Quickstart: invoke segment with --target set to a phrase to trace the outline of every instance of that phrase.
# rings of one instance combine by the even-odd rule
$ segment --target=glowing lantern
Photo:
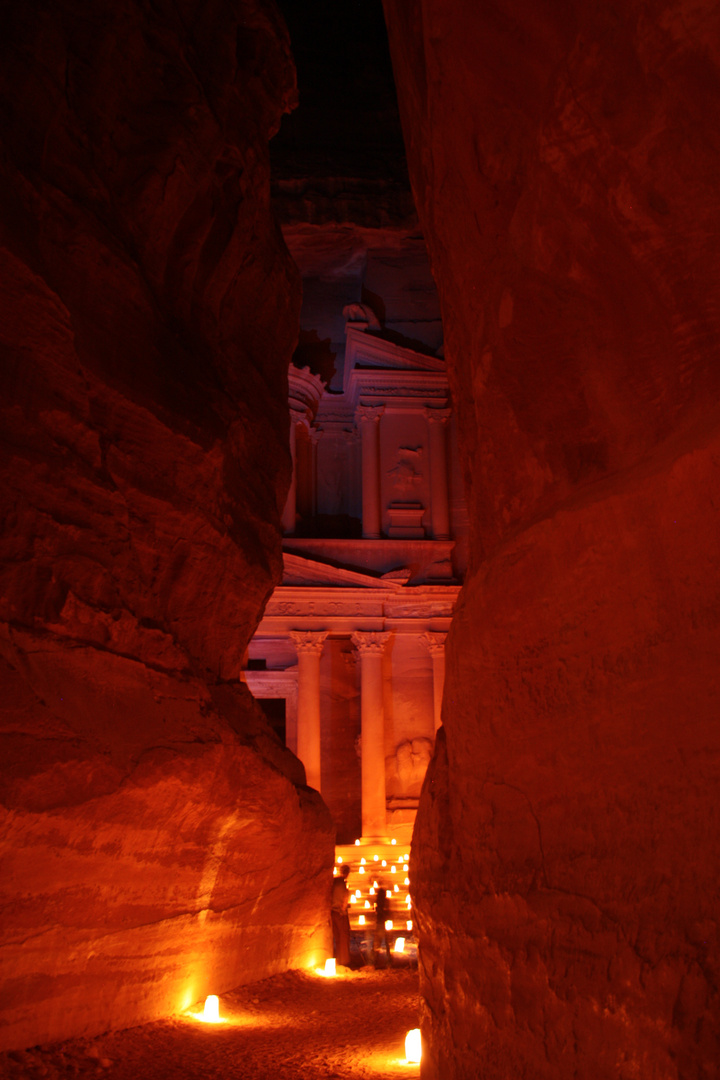
[[[378,889],[379,887],[378,881],[376,879],[373,883],[373,887],[374,889]]]
[[[399,891],[399,887],[396,883],[393,888],[394,893]]]
[[[398,863],[400,864],[404,863],[402,862],[404,861],[402,856],[401,855],[398,859]]]
[[[363,856],[361,859],[361,865],[365,865],[366,864],[366,860]]]
[[[213,1023],[219,1022],[219,998],[215,995],[211,995],[206,998],[202,1018],[204,1022]]]
[[[393,921],[391,920],[386,920],[385,923],[385,930],[388,931],[392,931],[393,927]]]
[[[365,874],[365,867],[361,865],[359,868],[359,874]]]
[[[393,865],[391,868],[390,872],[393,874],[396,873],[396,867]]]
[[[352,904],[357,903],[357,898],[355,895],[351,895],[348,901]]]
[[[387,864],[386,859],[385,861],[384,858],[381,862],[381,864],[384,868]]]
[[[361,896],[361,891],[360,889],[356,889],[355,892],[355,896],[358,898],[362,897]]]
[[[361,925],[365,925],[365,916],[361,914],[358,921],[360,926]]]
[[[394,845],[396,845],[396,839],[394,838],[391,839],[391,844]]]
[[[354,843],[355,843],[355,846],[360,846],[360,839],[356,839]]]
[[[409,877],[406,877],[404,880],[404,885],[407,886],[410,884]]]
[[[379,861],[379,857],[376,853],[373,857],[374,861]]]
[[[325,964],[324,973],[326,977],[332,977],[336,976],[336,962],[335,958],[327,958]]]
[[[407,920],[406,925],[407,931],[411,932],[412,930],[413,925],[412,920]]]
[[[411,897],[409,893],[407,893],[405,899],[406,903],[409,904],[411,903]]]
[[[342,856],[338,856],[337,859],[337,863],[340,864],[343,862],[343,858]]]
[[[373,887],[372,886],[369,890],[369,894],[370,896],[374,896],[375,894],[375,888]]]
[[[370,904],[369,900],[366,900],[364,903],[365,909],[370,908],[371,905]]]
[[[396,953],[403,953],[405,946],[405,937],[398,937],[395,942],[393,951]]]
[[[420,1029],[413,1029],[407,1033],[405,1043],[405,1052],[407,1063],[420,1063],[422,1054],[421,1035]]]

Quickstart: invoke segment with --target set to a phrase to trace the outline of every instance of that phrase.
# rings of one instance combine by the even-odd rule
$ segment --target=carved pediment
[[[348,328],[346,348],[346,369],[367,367],[408,370],[410,371],[446,373],[446,364],[444,358],[422,353],[396,344],[381,337]]]
[[[293,585],[379,588],[398,590],[403,589],[404,581],[386,577],[381,578],[368,574],[328,564],[323,562],[284,552],[283,557],[283,585]]]

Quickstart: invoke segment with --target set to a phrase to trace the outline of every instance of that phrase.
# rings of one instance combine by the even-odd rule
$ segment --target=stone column
[[[445,676],[445,641],[447,636],[447,632],[426,632],[420,636],[420,640],[429,650],[431,656],[433,671],[433,694],[435,731],[437,732],[442,722],[442,704]]]
[[[379,422],[385,406],[360,406],[356,409],[356,421],[361,431],[362,465],[362,532],[364,538],[380,538],[381,532],[379,465],[380,456],[379,443]]]
[[[297,480],[296,469],[297,465],[296,456],[296,439],[297,425],[305,420],[305,414],[291,408],[290,413],[290,446],[292,462],[292,473],[290,486],[282,517],[283,531],[285,535],[291,535],[295,533],[296,521]]]
[[[305,767],[308,786],[320,791],[321,781],[321,736],[320,713],[320,658],[328,631],[313,632],[291,631],[289,635],[297,651],[298,657],[297,747],[297,755]]]
[[[437,540],[449,539],[450,533],[447,468],[446,427],[451,413],[451,409],[425,408],[425,415],[429,425],[431,511],[433,538]]]
[[[386,811],[385,742],[382,666],[383,651],[391,635],[387,632],[369,632],[357,631],[352,636],[351,640],[359,654],[361,663],[361,780],[362,802],[362,834],[365,839],[383,839],[387,834]]]

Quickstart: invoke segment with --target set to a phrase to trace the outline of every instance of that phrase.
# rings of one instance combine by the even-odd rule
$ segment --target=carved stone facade
[[[356,321],[348,322],[342,392],[329,392],[309,370],[290,369],[291,439],[296,473],[285,510],[284,577],[269,602],[249,651],[245,680],[260,702],[285,700],[285,741],[304,763],[309,785],[320,790],[335,819],[338,842],[393,836],[409,840],[421,786],[440,722],[444,671],[444,644],[464,570],[467,534],[444,359],[396,345]]]

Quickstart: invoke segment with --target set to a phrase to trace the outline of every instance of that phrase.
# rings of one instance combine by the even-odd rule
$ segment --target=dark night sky
[[[298,75],[299,105],[293,114],[283,119],[281,130],[270,145],[274,171],[278,178],[297,176],[328,176],[383,177],[407,184],[405,156],[381,0],[277,0],[289,28]]]

